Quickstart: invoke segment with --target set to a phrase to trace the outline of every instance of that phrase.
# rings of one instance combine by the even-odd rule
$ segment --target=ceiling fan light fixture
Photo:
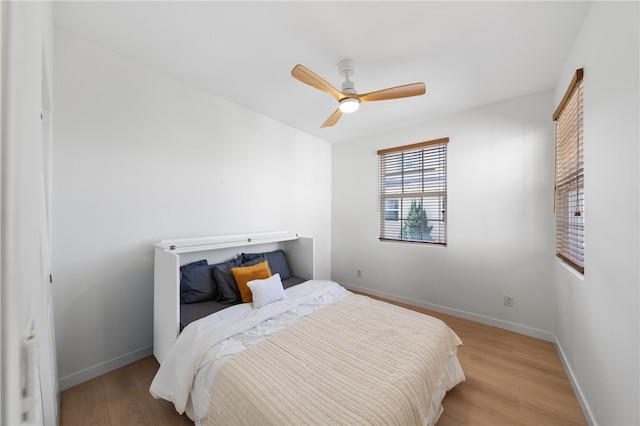
[[[339,109],[344,113],[349,113],[357,111],[360,103],[358,99],[354,98],[346,98],[339,102]]]

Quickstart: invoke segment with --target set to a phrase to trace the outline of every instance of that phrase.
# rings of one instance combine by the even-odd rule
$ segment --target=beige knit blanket
[[[451,349],[462,344],[457,335],[438,319],[406,309],[358,295],[350,295],[299,321],[292,326],[245,350],[224,363],[214,378],[208,417],[209,425],[301,425],[316,424],[421,425],[425,418],[432,391],[441,377],[444,364],[449,357]]]

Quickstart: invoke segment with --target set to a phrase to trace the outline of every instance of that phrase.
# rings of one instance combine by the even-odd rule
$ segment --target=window
[[[447,166],[446,168],[448,138],[441,139],[378,151],[379,163],[380,240],[406,241],[446,245]]]
[[[583,100],[582,87],[583,69],[577,69],[569,88],[553,115],[553,119],[556,123],[556,154],[555,165],[556,169],[555,184],[556,247],[556,255],[584,275],[584,229],[585,223],[584,200],[583,133]]]

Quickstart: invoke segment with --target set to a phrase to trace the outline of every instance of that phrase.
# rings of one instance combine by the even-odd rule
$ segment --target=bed
[[[252,302],[227,305],[185,324],[164,357],[149,390],[153,396],[172,402],[179,413],[185,412],[198,425],[235,424],[435,424],[442,411],[441,402],[446,392],[465,379],[457,357],[457,349],[462,343],[456,334],[440,320],[390,304],[352,293],[337,283],[328,280],[298,277],[281,279],[282,269],[276,266],[269,277],[242,281],[247,277],[239,276],[238,287],[248,286],[253,296]],[[276,251],[280,257],[284,249],[250,254],[260,259]],[[259,262],[239,268],[262,269]],[[286,258],[299,256],[288,251]]]

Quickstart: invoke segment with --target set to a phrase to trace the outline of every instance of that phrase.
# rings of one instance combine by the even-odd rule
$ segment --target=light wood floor
[[[464,343],[459,352],[459,358],[467,379],[448,393],[443,402],[444,411],[437,426],[460,425],[564,425],[586,425],[585,420],[553,344],[548,342],[474,322],[402,304],[395,303],[444,320],[457,333]],[[194,425],[189,419],[176,413],[171,403],[154,399],[147,390],[159,366],[155,358],[149,357],[64,391],[61,395],[61,425]]]

